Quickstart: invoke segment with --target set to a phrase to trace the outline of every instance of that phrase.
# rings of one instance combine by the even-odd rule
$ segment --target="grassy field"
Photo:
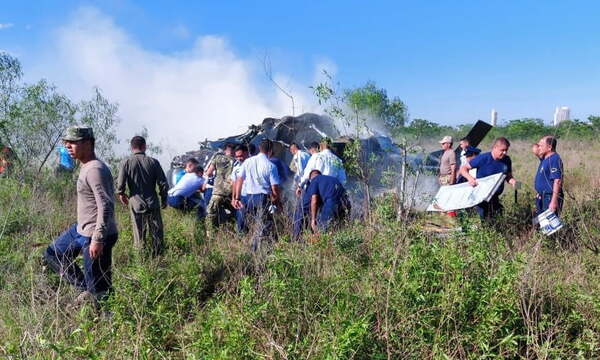
[[[532,202],[531,188],[537,164],[528,143],[516,141],[509,153],[513,159],[515,177],[525,184],[515,205],[512,196],[505,196],[506,215],[495,228],[483,227],[473,217],[460,220],[464,231],[441,237],[425,232],[422,225],[429,217],[421,214],[402,224],[395,220],[395,198],[391,196],[374,201],[371,221],[357,221],[310,244],[290,243],[284,234],[268,256],[251,256],[247,239],[223,229],[214,240],[205,238],[202,224],[197,224],[193,218],[168,209],[164,214],[168,251],[157,260],[143,260],[133,250],[129,218],[121,205],[118,209],[120,236],[114,252],[114,295],[101,312],[70,306],[77,293],[42,267],[41,254],[49,242],[75,220],[74,190],[70,181],[49,177],[29,183],[0,178],[0,357],[19,359],[265,359],[361,359],[600,358],[600,143],[570,142],[558,144],[566,169],[566,204],[564,218],[568,226],[558,237],[544,238],[529,225]]]

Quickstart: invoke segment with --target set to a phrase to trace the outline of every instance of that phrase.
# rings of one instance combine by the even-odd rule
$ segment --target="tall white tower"
[[[561,122],[570,120],[570,108],[566,106],[562,106],[560,107],[556,107],[555,109],[553,123],[554,126],[558,126]]]
[[[491,112],[491,125],[495,127],[496,126],[497,126],[498,113],[497,112],[495,109],[492,109]]]

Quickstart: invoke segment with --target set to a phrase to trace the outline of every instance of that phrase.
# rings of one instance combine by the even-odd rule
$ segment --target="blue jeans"
[[[176,209],[183,209],[184,203],[185,198],[182,196],[168,196],[167,199],[167,204],[171,207],[175,208]]]
[[[203,202],[201,197],[195,194],[194,194],[186,198],[186,197],[180,195],[176,196],[167,196],[167,204],[172,207],[179,210],[189,210],[194,208],[198,206],[203,207],[203,210],[200,210],[199,209],[198,215],[200,216],[204,210],[204,212],[207,210],[202,206]]]
[[[75,223],[59,236],[46,250],[44,254],[44,258],[48,266],[69,282],[73,286],[82,291],[86,290],[90,292],[98,299],[103,298],[112,288],[112,273],[111,269],[112,261],[112,249],[118,238],[117,234],[112,235],[105,239],[104,246],[101,255],[95,259],[92,259],[89,254],[89,249],[91,238],[80,235],[77,231],[77,226]],[[79,254],[83,255],[84,270],[82,271],[75,261]]]
[[[536,215],[539,215],[548,209],[552,198],[552,193],[543,193],[538,195],[536,198]],[[561,212],[563,204],[563,198],[564,198],[562,193],[560,193],[558,197],[558,207],[556,211],[557,216],[560,212]]]
[[[245,221],[244,216],[244,208],[238,210],[236,209],[235,211],[236,229],[238,233],[245,233],[247,230]],[[244,207],[246,206],[247,200],[247,196],[243,195],[239,198]]]

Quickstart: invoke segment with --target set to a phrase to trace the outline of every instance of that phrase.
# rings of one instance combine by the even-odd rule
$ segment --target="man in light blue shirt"
[[[188,172],[179,180],[175,186],[168,191],[167,204],[174,208],[182,210],[189,209],[199,206],[201,208],[206,208],[200,195],[199,197],[198,191],[203,192],[206,190],[207,186],[203,177],[203,168],[198,165],[192,172]],[[199,214],[204,213],[200,209]]]
[[[234,193],[232,204],[235,209],[242,210],[245,223],[248,225],[252,218],[255,222],[255,234],[253,235],[252,246],[253,251],[258,251],[263,240],[269,240],[274,237],[273,230],[274,225],[273,216],[273,206],[279,205],[280,187],[279,189],[280,181],[276,166],[269,160],[273,147],[272,141],[268,139],[264,139],[259,146],[259,154],[244,161],[235,184]],[[246,199],[243,203],[241,197],[242,188],[247,192]]]
[[[303,174],[304,169],[306,166],[311,156],[308,152],[304,151],[299,148],[298,144],[291,142],[289,150],[293,157],[292,161],[290,166],[295,174],[294,179],[295,184],[298,185]]]

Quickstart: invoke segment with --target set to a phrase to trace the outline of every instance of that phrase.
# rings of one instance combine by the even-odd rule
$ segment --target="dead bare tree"
[[[282,87],[273,77],[272,70],[272,66],[270,58],[266,53],[263,59],[263,66],[265,75],[269,81],[273,83],[276,88],[280,91],[287,97],[290,99],[291,103],[292,110],[291,115],[295,117],[295,102],[294,97],[291,92]]]

